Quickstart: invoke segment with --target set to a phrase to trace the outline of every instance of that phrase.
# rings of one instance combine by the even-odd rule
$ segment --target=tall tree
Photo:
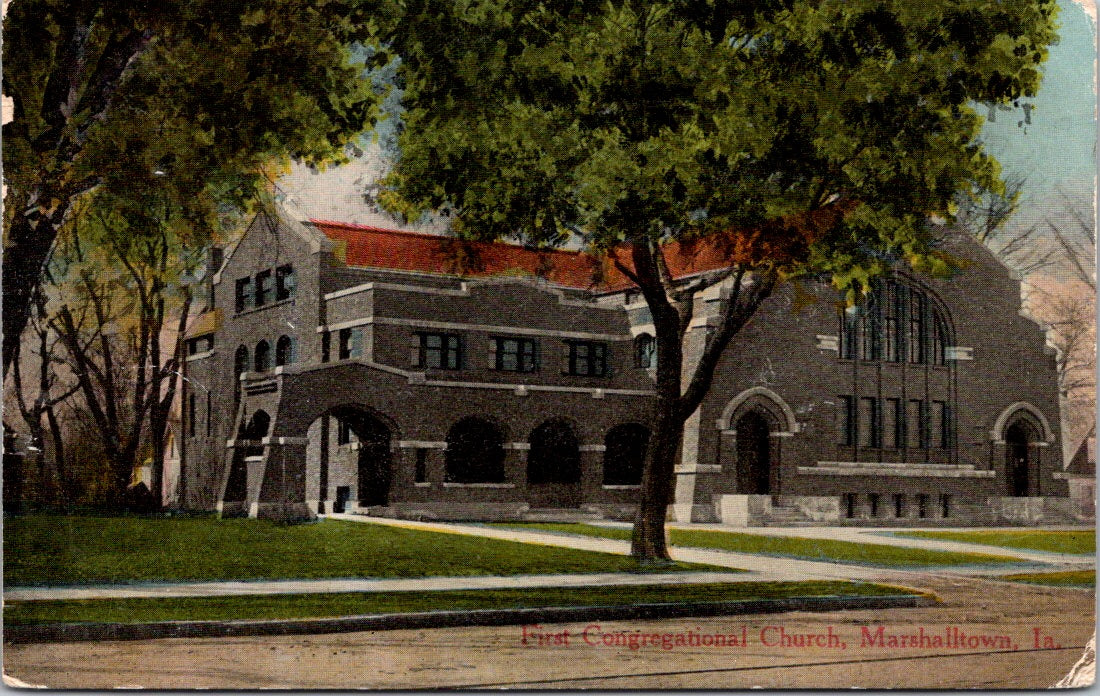
[[[134,182],[162,176],[193,219],[211,215],[208,198],[196,194],[212,190],[224,198],[246,198],[254,189],[263,163],[288,156],[311,162],[341,158],[343,144],[371,122],[378,96],[361,77],[362,67],[352,60],[352,44],[371,35],[370,3],[360,0],[170,0],[152,3],[117,0],[13,0],[3,27],[4,60],[3,93],[13,100],[13,119],[3,126],[5,198],[3,325],[4,375],[28,319],[32,297],[58,233],[81,195],[100,187],[123,192]]]
[[[183,356],[184,332],[191,313],[192,291],[186,281],[201,262],[202,248],[181,244],[187,233],[178,209],[154,190],[137,189],[126,199],[100,191],[81,203],[81,211],[64,231],[63,246],[50,269],[58,276],[56,306],[51,324],[65,347],[68,361],[76,378],[84,408],[93,421],[112,474],[113,499],[117,502],[130,482],[134,466],[147,451],[152,462],[150,488],[158,502],[168,415],[178,387]]]
[[[657,346],[655,413],[632,542],[635,556],[667,559],[664,523],[683,426],[705,396],[721,353],[781,280],[800,274],[825,274],[852,299],[872,278],[900,260],[924,270],[944,270],[950,263],[932,247],[929,217],[951,220],[958,194],[1003,190],[998,163],[981,149],[979,130],[988,107],[1015,106],[1038,90],[1040,65],[1054,36],[1055,0],[905,2],[901,0],[765,0],[750,3],[713,0],[579,0],[546,4],[532,0],[396,0],[388,13],[396,18],[385,44],[402,59],[397,79],[405,92],[401,156],[379,198],[389,208],[413,217],[431,209],[449,211],[458,235],[480,238],[518,238],[536,245],[556,245],[576,233],[640,288],[652,314]],[[684,366],[683,343],[698,292],[719,282],[728,285],[724,309],[696,365]],[[726,251],[726,269],[685,283],[671,276],[665,253],[670,242],[701,239]]]

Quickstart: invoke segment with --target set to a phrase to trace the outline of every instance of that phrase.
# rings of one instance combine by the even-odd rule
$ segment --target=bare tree
[[[59,338],[49,325],[45,298],[40,291],[33,296],[33,310],[25,342],[34,356],[35,365],[30,366],[23,356],[23,342],[16,344],[12,362],[13,391],[20,415],[29,429],[32,445],[38,449],[38,474],[39,494],[44,500],[66,504],[71,500],[74,487],[65,454],[65,439],[57,408],[77,392],[79,384],[63,384],[58,368],[63,362],[59,355]],[[23,370],[32,366],[36,380],[34,393],[23,381]],[[47,453],[45,433],[48,429],[51,447]]]
[[[84,219],[95,243],[82,248],[80,235],[73,234],[65,250],[68,264],[57,310],[50,324],[61,338],[87,415],[93,424],[111,471],[111,498],[118,503],[131,480],[135,465],[146,452],[153,466],[150,487],[156,505],[160,503],[164,448],[170,410],[177,391],[184,348],[184,334],[192,302],[191,290],[182,280],[200,254],[180,245],[170,229],[168,210],[157,214],[142,213],[142,234],[133,234],[128,226],[134,224],[105,207],[91,210]]]

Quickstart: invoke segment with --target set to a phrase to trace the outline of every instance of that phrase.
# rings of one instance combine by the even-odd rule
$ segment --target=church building
[[[229,515],[303,519],[332,511],[432,520],[631,519],[637,497],[653,405],[654,331],[646,304],[628,280],[600,260],[577,251],[533,249],[298,217],[283,209],[257,216],[235,247],[210,259],[208,306],[188,330],[179,491],[184,506]],[[1020,284],[990,252],[967,236],[945,231],[942,249],[961,261],[962,270],[947,278],[920,277],[899,269],[855,307],[847,308],[830,285],[808,281],[781,286],[731,342],[716,369],[713,387],[685,428],[669,519],[748,525],[846,524],[967,525],[1073,521],[1061,454],[1056,366],[1041,327],[1021,313]],[[722,310],[729,289],[721,283],[700,294],[684,346],[689,370]],[[713,249],[669,246],[670,271],[680,280],[722,269]]]

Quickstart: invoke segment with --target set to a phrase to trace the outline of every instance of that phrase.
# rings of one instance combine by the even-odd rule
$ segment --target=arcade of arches
[[[330,410],[314,421],[308,430],[306,496],[318,511],[344,512],[357,503],[359,507],[388,506],[391,501],[398,467],[407,467],[414,485],[430,485],[432,478],[446,486],[521,487],[524,499],[533,507],[571,508],[583,503],[582,476],[582,451],[603,452],[595,484],[608,488],[632,489],[639,486],[650,432],[643,424],[625,423],[608,428],[601,446],[583,446],[576,425],[566,418],[550,418],[528,432],[525,443],[511,444],[504,428],[485,417],[469,416],[456,420],[446,431],[444,442],[401,445],[397,427],[385,417],[355,405]],[[522,467],[517,481],[508,463],[516,460]],[[432,469],[431,461],[440,461],[440,469]],[[525,450],[509,456],[509,449]]]

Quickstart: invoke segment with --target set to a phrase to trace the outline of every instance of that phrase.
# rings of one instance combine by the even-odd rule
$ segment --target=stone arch
[[[460,483],[503,483],[505,479],[505,466],[504,434],[500,427],[485,418],[469,416],[456,421],[449,430],[446,439],[447,447],[445,453],[445,476],[447,482]]]
[[[271,369],[271,347],[267,340],[261,340],[256,345],[254,353],[254,368],[256,372],[265,372]]]
[[[603,485],[640,485],[650,433],[650,429],[644,425],[636,423],[623,423],[610,428],[605,437],[605,449],[603,463]]]
[[[1011,404],[1002,411],[996,420],[990,432],[990,439],[996,444],[1004,444],[1008,428],[1017,421],[1022,419],[1030,421],[1042,442],[1048,445],[1053,444],[1055,437],[1049,422],[1040,410],[1030,403],[1021,401]]]
[[[307,498],[311,500],[316,496],[319,510],[329,499],[333,504],[333,512],[343,512],[353,499],[362,507],[388,506],[395,469],[394,443],[399,440],[399,432],[395,422],[385,414],[359,403],[342,403],[328,408],[306,421],[306,435],[309,441],[306,466],[309,470]],[[332,442],[338,432],[344,428],[355,436],[355,442],[345,448]]]
[[[762,410],[774,420],[774,428],[773,435],[781,433],[790,434],[798,432],[799,426],[793,411],[787,403],[775,392],[763,386],[758,386],[744,390],[728,402],[716,424],[718,430],[725,431],[735,429],[735,417],[739,417],[745,412],[756,409]]]
[[[571,422],[564,418],[552,418],[543,422],[532,431],[529,437],[530,448],[527,459],[527,480],[529,484],[555,483],[574,484],[580,482],[580,451],[577,430]]]

